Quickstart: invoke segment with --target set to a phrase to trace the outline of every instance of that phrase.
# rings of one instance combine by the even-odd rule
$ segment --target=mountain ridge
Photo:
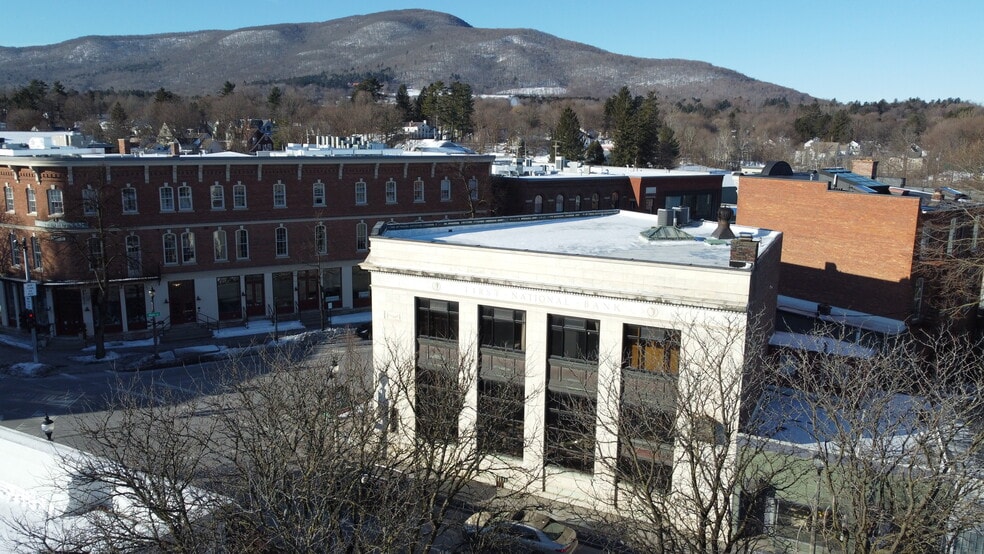
[[[408,9],[353,16],[313,23],[288,23],[227,30],[207,30],[147,35],[85,36],[51,45],[24,47],[0,47],[0,86],[22,86],[32,79],[61,82],[64,86],[79,89],[155,90],[161,88],[190,96],[217,92],[224,83],[278,82],[319,74],[367,73],[388,70],[394,81],[417,89],[439,80],[467,82],[476,94],[513,94],[532,89],[550,90],[561,96],[608,96],[625,84],[637,95],[653,90],[668,97],[747,98],[755,101],[785,96],[791,103],[811,100],[808,95],[779,85],[756,80],[735,71],[695,60],[638,58],[614,53],[531,29],[480,29],[451,14],[428,10]]]

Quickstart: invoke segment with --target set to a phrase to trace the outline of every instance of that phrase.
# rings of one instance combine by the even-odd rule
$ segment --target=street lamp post
[[[155,360],[159,359],[158,332],[156,320],[157,316],[155,297],[156,291],[154,287],[150,287],[148,292],[151,302],[151,313],[150,313],[153,337],[153,356]]]
[[[33,311],[33,298],[36,294],[30,275],[28,257],[28,250],[27,237],[22,239],[23,261],[25,273],[25,287],[24,292],[25,306],[28,310]],[[36,319],[30,319],[29,323],[31,331],[32,339],[33,363],[39,363],[39,353],[36,323]]]
[[[815,498],[814,502],[811,535],[810,550],[811,554],[816,554],[817,542],[817,530],[819,517],[821,484],[821,478],[825,463],[823,456],[819,452],[811,459],[817,475]]]

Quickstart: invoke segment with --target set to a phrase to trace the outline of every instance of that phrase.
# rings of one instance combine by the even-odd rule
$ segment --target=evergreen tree
[[[415,106],[409,95],[405,84],[401,84],[396,93],[396,104],[399,114],[403,121],[415,121],[417,118],[415,112]]]
[[[850,141],[853,135],[853,128],[852,121],[849,114],[844,110],[838,110],[834,115],[831,121],[830,128],[830,139],[835,142],[842,143]]]
[[[368,77],[359,82],[355,87],[351,96],[351,101],[355,102],[360,98],[364,98],[367,102],[376,103],[385,96],[382,94],[383,85],[376,77]]]
[[[473,132],[474,101],[471,86],[457,81],[446,87],[442,80],[429,85],[423,89],[417,99],[421,118],[429,121],[432,126],[438,127],[452,140],[459,140]]]
[[[107,131],[107,138],[112,141],[130,136],[130,129],[129,116],[123,107],[120,102],[116,102],[111,109],[109,125]]]
[[[220,93],[220,97],[226,97],[233,93],[236,86],[235,84],[227,80],[223,85],[223,87]]]
[[[830,128],[833,117],[829,114],[823,112],[818,102],[814,101],[811,105],[800,108],[802,115],[794,120],[794,127],[797,137],[801,141],[806,141],[815,138],[828,138],[830,134]]]
[[[162,103],[175,102],[180,100],[180,98],[172,92],[165,89],[162,87],[155,93],[154,100],[155,103]]]
[[[598,140],[594,140],[589,145],[586,151],[585,160],[586,163],[594,165],[604,165],[606,160],[604,150],[601,144]]]
[[[674,131],[668,126],[664,124],[660,129],[655,166],[670,169],[675,167],[680,153],[680,147],[679,143],[675,137]]]
[[[283,99],[283,94],[282,90],[278,87],[274,86],[271,90],[267,98],[267,103],[271,110],[276,111],[279,107]]]
[[[474,129],[473,119],[474,111],[474,101],[471,86],[457,81],[452,84],[448,93],[444,98],[445,112],[447,120],[445,124],[452,129],[452,140],[460,140],[472,133]]]
[[[639,167],[664,167],[675,164],[675,159],[679,152],[679,145],[675,141],[665,149],[661,149],[660,144],[661,131],[665,126],[655,93],[651,92],[646,98],[632,97],[627,87],[623,87],[619,92],[605,102],[605,125],[614,130],[610,133],[614,143],[610,161],[612,165]],[[672,139],[672,134],[663,134]]]
[[[584,148],[582,139],[579,119],[577,115],[571,107],[567,105],[562,112],[557,125],[553,131],[554,149],[550,152],[551,160],[553,163],[555,155],[560,155],[565,159],[578,161],[584,159]]]

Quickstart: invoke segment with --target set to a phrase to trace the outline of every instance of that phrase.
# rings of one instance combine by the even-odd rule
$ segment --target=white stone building
[[[680,410],[688,391],[722,371],[742,374],[746,348],[763,349],[772,328],[781,244],[780,232],[697,221],[681,227],[660,227],[657,215],[611,211],[537,216],[376,225],[364,266],[372,275],[375,368],[380,372],[381,413],[390,414],[389,428],[409,431],[392,435],[406,437],[421,433],[449,440],[471,441],[486,454],[488,481],[582,504],[614,505],[618,489],[617,468],[631,441],[632,451],[649,464],[666,493],[683,487],[680,447],[656,437],[619,437],[620,417],[664,418],[668,425],[683,425],[679,413],[702,411],[708,420],[729,426],[742,407],[701,399],[699,405]],[[450,369],[456,383],[465,383],[464,410],[450,419],[435,408],[443,392],[440,375]],[[414,394],[398,394],[395,383],[409,383]],[[753,321],[760,323],[765,332],[752,334]],[[715,338],[726,335],[730,340],[715,343]]]

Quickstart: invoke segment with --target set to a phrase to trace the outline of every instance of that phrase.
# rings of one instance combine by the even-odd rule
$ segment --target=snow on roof
[[[790,444],[807,446],[825,443],[829,451],[838,451],[836,440],[851,434],[850,427],[855,418],[827,411],[810,393],[792,388],[767,386],[757,406],[758,414],[751,432],[756,435]],[[880,452],[881,456],[906,456],[919,455],[913,440],[926,431],[918,415],[928,409],[924,401],[918,397],[901,394],[873,394],[869,402],[878,407],[866,423],[874,424],[872,428],[858,429],[858,445],[871,444],[876,441],[891,444],[893,450]]]
[[[854,343],[838,340],[834,338],[810,334],[806,334],[777,331],[770,338],[769,344],[773,346],[793,348],[800,350],[858,358],[871,358],[878,352],[874,349]]]
[[[816,302],[783,295],[777,295],[777,308],[780,310],[818,318],[819,320],[846,325],[889,335],[897,335],[906,331],[906,323],[902,321],[858,311],[831,306],[829,314],[818,314],[818,303]]]
[[[718,227],[716,222],[696,222],[681,229],[693,236],[693,240],[648,240],[642,233],[658,225],[656,215],[619,211],[606,211],[548,215],[388,224],[379,232],[385,238],[535,252],[726,268],[730,267],[731,242],[714,239],[710,234]],[[735,234],[744,233],[759,242],[759,254],[765,251],[781,233],[775,231],[732,225]]]
[[[87,460],[91,455],[82,451],[0,426],[0,448],[5,453],[0,458],[0,552],[16,552],[19,525],[38,530],[43,525],[53,545],[60,539],[75,534],[90,525],[78,503],[95,501],[99,495],[91,483],[85,484],[71,474],[71,466],[76,464],[65,460]],[[207,506],[209,500],[221,499],[201,490],[187,487],[184,491],[188,509],[194,518],[205,514],[200,508]],[[126,513],[138,523],[151,523],[146,511],[138,508],[126,499],[126,494],[112,495],[112,509]],[[55,434],[57,438],[57,417]]]

